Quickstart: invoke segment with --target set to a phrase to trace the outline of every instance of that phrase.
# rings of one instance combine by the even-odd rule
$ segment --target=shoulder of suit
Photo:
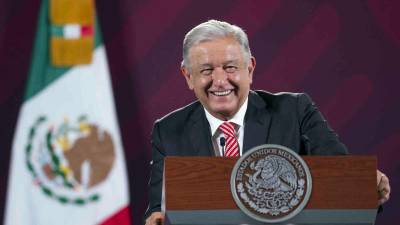
[[[303,96],[307,96],[308,95],[304,93],[284,92],[280,92],[274,93],[262,90],[254,90],[256,91],[251,91],[250,95],[257,96],[264,100],[265,103],[270,106],[283,103],[295,103],[297,102],[299,97]]]
[[[156,120],[156,123],[176,123],[183,122],[196,112],[197,114],[199,109],[200,111],[202,108],[202,106],[200,102],[199,101],[195,101],[183,107],[177,109],[167,114],[161,118]]]
[[[254,90],[256,91],[251,91],[251,92],[256,94],[260,96],[260,97],[267,98],[296,98],[300,95],[304,95],[305,93],[286,92],[278,92],[274,93],[263,90]]]

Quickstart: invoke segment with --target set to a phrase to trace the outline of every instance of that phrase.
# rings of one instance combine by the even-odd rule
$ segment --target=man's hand
[[[164,215],[160,212],[153,212],[146,220],[146,224],[144,225],[160,225],[164,224]]]
[[[377,182],[378,200],[378,204],[381,205],[387,201],[389,200],[390,195],[390,191],[389,178],[384,174],[381,171],[377,170]]]

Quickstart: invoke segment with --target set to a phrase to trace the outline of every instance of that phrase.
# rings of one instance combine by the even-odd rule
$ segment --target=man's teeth
[[[224,96],[228,95],[233,91],[231,90],[227,90],[225,91],[216,91],[212,92],[214,95],[219,96]]]

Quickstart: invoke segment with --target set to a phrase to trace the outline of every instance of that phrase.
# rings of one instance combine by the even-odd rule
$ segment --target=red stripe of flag
[[[114,214],[98,225],[131,225],[130,209],[128,205],[127,207],[123,208],[119,211]]]

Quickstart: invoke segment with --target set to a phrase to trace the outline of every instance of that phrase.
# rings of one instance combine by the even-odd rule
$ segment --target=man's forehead
[[[212,61],[219,61],[223,62],[240,61],[242,58],[243,52],[240,45],[235,41],[224,40],[222,41],[212,41],[200,43],[196,45],[192,46],[189,52],[189,56],[191,59],[196,61],[200,64],[208,63]]]

